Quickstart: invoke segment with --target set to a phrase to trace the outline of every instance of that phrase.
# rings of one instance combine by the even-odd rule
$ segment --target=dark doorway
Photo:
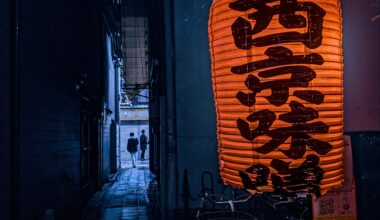
[[[83,201],[87,201],[89,199],[93,192],[99,189],[99,184],[98,159],[99,133],[99,121],[97,116],[92,110],[97,108],[87,101],[82,101],[81,105],[80,126],[80,146],[81,144],[80,153],[80,182]]]

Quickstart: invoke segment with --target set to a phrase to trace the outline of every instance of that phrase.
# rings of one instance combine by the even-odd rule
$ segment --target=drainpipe
[[[11,207],[11,219],[18,220],[19,218],[19,208],[20,186],[20,139],[19,141],[20,133],[20,84],[19,61],[19,0],[11,1],[11,12],[12,16],[11,20],[12,22],[11,27],[12,37],[11,72],[11,138],[11,176],[10,180],[11,184],[11,199],[10,203]]]
[[[115,73],[115,106],[114,113],[115,111],[116,132],[118,139],[116,139],[116,151],[114,152],[117,152],[116,163],[116,170],[120,170],[118,169],[121,168],[120,155],[120,137],[121,139],[120,130],[120,82],[120,69],[123,67],[119,58],[116,58],[115,61],[114,65]]]
[[[177,151],[176,128],[176,88],[175,65],[175,61],[174,26],[174,0],[164,0],[163,7],[164,5],[164,14],[165,46],[166,75],[166,98],[167,129],[167,133],[166,150],[166,158],[162,158],[166,163],[165,165],[166,175],[162,177],[166,179],[166,189],[164,193],[165,197],[165,210],[172,211],[176,208],[177,200],[177,187],[178,183],[177,166]]]

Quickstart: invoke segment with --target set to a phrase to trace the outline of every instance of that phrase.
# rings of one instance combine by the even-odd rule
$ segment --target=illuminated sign
[[[304,191],[319,195],[329,189],[340,186],[343,180],[343,66],[342,43],[342,18],[339,0],[214,0],[209,16],[209,39],[212,64],[212,75],[214,96],[217,116],[217,127],[219,151],[219,166],[222,179],[227,184],[252,190],[287,192],[297,192]]]

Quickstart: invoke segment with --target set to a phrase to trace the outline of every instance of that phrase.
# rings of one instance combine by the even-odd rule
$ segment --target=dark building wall
[[[105,51],[106,73],[106,81],[105,86],[106,84],[105,93],[105,97],[107,105],[108,108],[113,112],[110,117],[110,118],[114,120],[115,118],[115,95],[116,89],[115,74],[116,74],[114,65],[113,61],[113,57],[112,40],[111,36],[107,33],[106,35],[105,33],[105,47],[106,53]]]
[[[104,107],[113,112],[110,113],[105,112],[104,116],[103,129],[103,135],[102,156],[103,168],[102,166],[103,174],[103,183],[107,180],[108,176],[111,172],[111,162],[110,158],[111,148],[117,146],[112,146],[111,140],[112,136],[117,134],[111,133],[111,128],[112,120],[115,120],[115,70],[112,58],[112,52],[111,37],[109,34],[105,34],[104,37],[105,59],[105,90]]]
[[[193,196],[198,195],[200,188],[200,177],[202,172],[208,170],[212,172],[215,180],[218,176],[217,149],[215,111],[213,102],[207,29],[208,17],[211,1],[197,0],[190,1],[173,1],[173,20],[174,24],[173,37],[175,68],[174,73],[176,88],[177,154],[178,167],[177,172],[177,206],[182,207],[181,199],[182,189],[183,170],[187,169],[189,173],[190,192]],[[345,71],[344,75],[345,89],[345,131],[356,131],[380,130],[380,90],[378,86],[380,79],[380,52],[379,29],[380,19],[375,23],[370,21],[371,17],[379,13],[379,7],[374,7],[379,1],[369,0],[364,1],[360,0],[349,1],[343,0],[344,30],[344,39]],[[193,208],[198,204],[193,203]]]
[[[218,176],[217,141],[216,136],[216,119],[213,98],[208,40],[208,17],[211,1],[174,1],[174,35],[176,98],[177,140],[178,182],[178,203],[181,207],[182,200],[181,196],[183,180],[183,171],[187,169],[190,185],[190,191],[193,196],[197,196],[200,192],[201,188],[201,174],[205,171],[212,171],[215,183]],[[191,205],[194,207],[198,205],[198,200]]]
[[[11,149],[10,135],[11,125],[11,105],[10,101],[11,85],[11,44],[12,46],[11,37],[11,9],[10,5],[11,1],[0,1],[0,74],[1,78],[0,83],[0,151],[1,149],[0,158],[0,171],[1,175],[0,182],[0,217],[3,219],[10,219],[10,194],[11,190],[10,183],[11,175],[10,177]]]
[[[380,153],[380,86],[380,19],[373,21],[369,20],[380,13],[380,1],[376,0],[342,0],[343,14],[343,27],[344,65],[344,90],[345,130],[351,136],[353,153],[354,174],[356,179],[358,219],[378,219],[377,209],[380,199],[380,191],[378,187],[380,183],[380,178],[378,172]]]
[[[100,162],[102,167],[101,166],[102,172],[102,183],[105,183],[111,171],[110,163],[110,159],[111,139],[111,121],[107,116],[104,120],[103,124],[102,137],[102,144],[101,157],[102,157]]]
[[[20,0],[19,9],[19,62],[17,66],[20,75],[19,82],[20,134],[19,143],[20,151],[12,155],[11,136],[12,120],[14,105],[11,104],[13,98],[11,77],[15,75],[11,68],[14,51],[11,30],[13,12],[10,5],[14,1],[0,1],[0,70],[1,74],[0,87],[0,121],[1,137],[0,170],[2,177],[0,181],[0,219],[42,219],[46,209],[53,209],[56,219],[80,219],[81,209],[99,186],[95,176],[101,173],[104,181],[109,173],[110,154],[109,149],[111,120],[115,119],[115,71],[113,67],[110,40],[106,42],[104,37],[105,29],[102,15],[103,1],[86,0],[82,1],[71,0],[58,2],[39,0],[33,2]],[[98,127],[91,131],[92,139],[106,140],[105,150],[100,153],[104,158],[103,170],[98,170],[97,163],[92,164],[90,177],[92,182],[83,180],[83,173],[81,169],[83,153],[81,143],[83,143],[81,121],[84,112],[92,118],[101,116],[104,100],[113,113],[105,118],[104,138],[100,138],[101,133],[96,133]],[[17,202],[18,218],[11,214],[11,195],[13,188],[17,189],[19,197],[13,196]],[[15,154],[21,161],[15,166],[10,166]],[[12,183],[13,175],[20,179],[19,186]],[[97,156],[99,150],[95,144],[92,155]]]
[[[369,19],[380,14],[380,4],[378,0],[342,0],[343,16],[343,32],[344,66],[344,99],[345,121],[345,131],[380,131],[380,90],[379,86],[380,80],[380,19],[374,22]]]
[[[21,39],[20,43],[21,53],[20,59],[21,75],[21,154],[20,158],[21,164],[21,183],[20,214],[22,219],[32,218],[33,219],[42,218],[45,209],[56,209],[57,214],[63,214],[62,207],[69,208],[71,199],[75,208],[75,197],[79,192],[79,172],[78,165],[80,161],[80,138],[78,134],[79,124],[79,102],[74,96],[75,75],[79,75],[79,55],[78,51],[79,42],[75,36],[78,30],[74,17],[70,17],[61,7],[65,8],[74,14],[78,14],[79,7],[71,2],[52,4],[42,1],[33,2],[27,1],[21,1]]]
[[[21,0],[20,7],[20,73],[21,77],[20,86],[21,90],[20,99],[21,118],[20,141],[20,219],[41,219],[46,209],[53,209],[57,219],[74,219],[79,217],[81,208],[80,179],[80,97],[75,88],[82,74],[88,74],[87,96],[97,98],[103,90],[98,86],[102,67],[99,54],[101,42],[99,32],[98,5],[93,1],[63,1],[55,2],[39,0],[31,2],[32,1]]]
[[[378,219],[378,209],[380,201],[380,191],[379,187],[380,183],[380,173],[378,172],[380,153],[380,131],[374,132],[352,132],[347,134],[351,136],[351,140],[353,155],[353,161],[356,186],[357,205],[358,213],[358,219]]]

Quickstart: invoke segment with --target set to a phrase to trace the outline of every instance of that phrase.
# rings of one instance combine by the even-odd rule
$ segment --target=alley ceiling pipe
[[[221,176],[225,184],[247,189],[253,191],[273,191],[281,193],[294,192],[308,192],[319,196],[328,190],[340,186],[343,181],[343,68],[342,41],[342,15],[339,0],[255,0],[214,0],[209,17],[209,39],[212,67],[212,77],[217,119],[217,132],[219,151],[219,167]]]

